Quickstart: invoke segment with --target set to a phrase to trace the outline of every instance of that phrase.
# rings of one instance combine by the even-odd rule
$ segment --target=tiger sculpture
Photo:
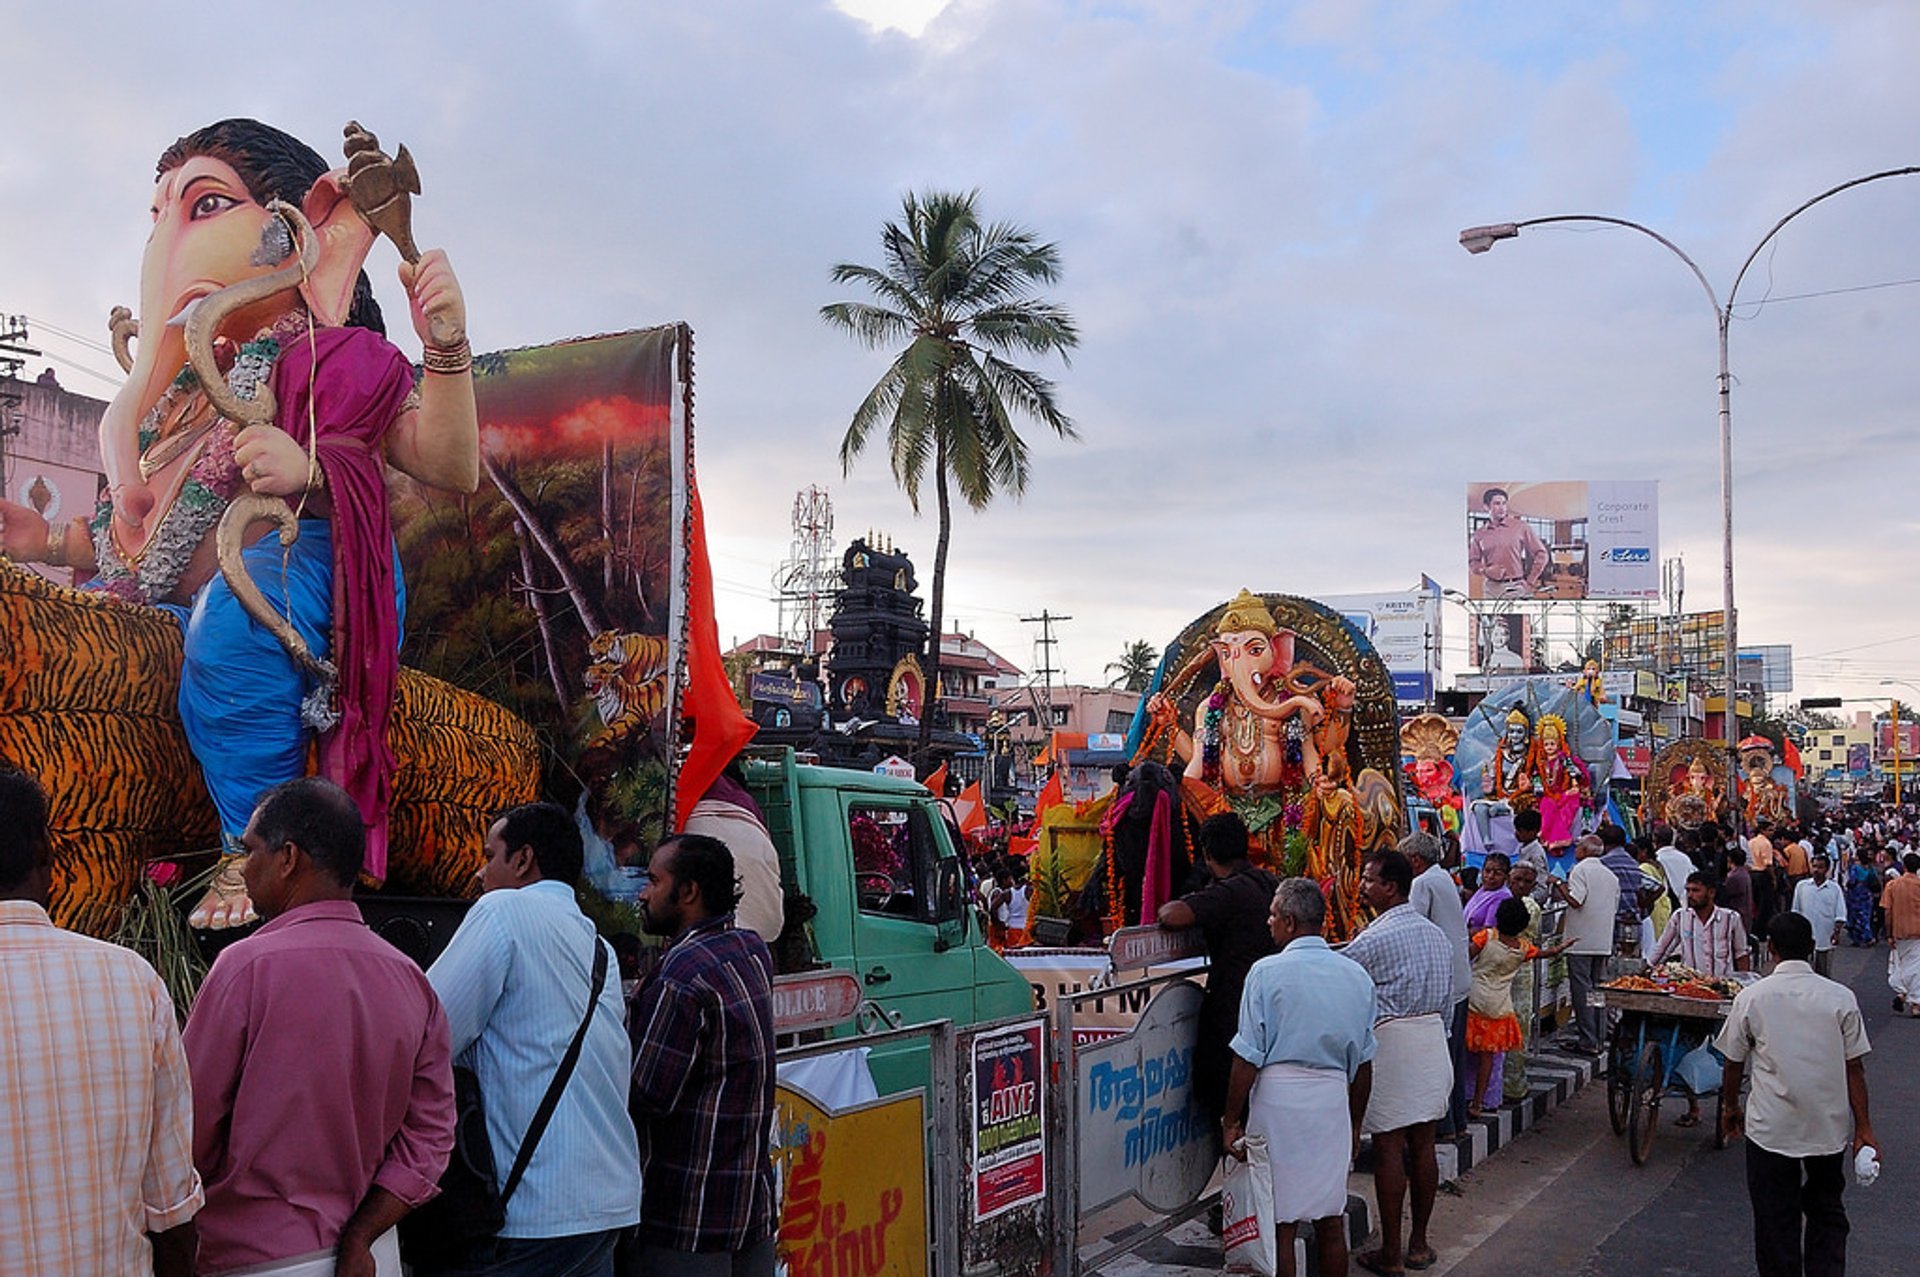
[[[149,860],[209,853],[218,845],[218,819],[186,740],[176,707],[183,650],[180,628],[170,616],[94,593],[58,586],[0,559],[0,760],[33,773],[49,791],[54,859],[51,914],[58,925],[99,936],[112,933]],[[493,702],[403,667],[388,735],[396,756],[387,891],[402,895],[463,896],[472,892],[486,828],[500,810],[536,798],[541,770],[533,728]]]
[[[643,732],[665,705],[669,649],[667,639],[606,629],[589,639],[588,663],[583,681],[595,704],[604,729],[588,746],[602,748],[619,743],[638,730]]]

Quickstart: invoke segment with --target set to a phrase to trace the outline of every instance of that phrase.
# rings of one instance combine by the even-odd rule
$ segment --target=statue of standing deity
[[[1584,763],[1567,746],[1565,721],[1555,714],[1541,715],[1535,731],[1534,755],[1531,767],[1535,799],[1542,821],[1540,839],[1549,855],[1561,854],[1572,844],[1580,812],[1592,790]]]

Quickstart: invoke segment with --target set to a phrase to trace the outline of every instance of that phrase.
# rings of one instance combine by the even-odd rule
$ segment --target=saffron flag
[[[1065,800],[1060,774],[1056,769],[1038,795],[1035,811],[1036,815],[1042,815],[1053,806],[1062,804]]]
[[[703,512],[697,488],[688,477],[688,576],[689,642],[686,660],[688,682],[681,705],[684,716],[693,720],[692,742],[676,782],[675,827],[682,830],[696,803],[731,760],[754,736],[758,728],[743,712],[722,662],[714,610],[712,575],[707,553]]]
[[[924,783],[932,795],[936,798],[944,797],[946,784],[948,779],[948,765],[944,760],[935,770],[928,775]]]
[[[985,827],[987,820],[984,801],[979,782],[975,781],[967,786],[953,802],[956,823],[962,834],[970,834]]]

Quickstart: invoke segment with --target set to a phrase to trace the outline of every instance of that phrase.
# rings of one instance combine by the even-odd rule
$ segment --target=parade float
[[[1653,758],[1640,813],[1643,823],[1663,822],[1673,829],[1693,829],[1728,818],[1729,766],[1726,751],[1719,743],[1686,737],[1666,745]]]
[[[1104,878],[1110,927],[1151,919],[1154,906],[1182,885],[1174,869],[1193,854],[1192,831],[1208,816],[1233,810],[1248,824],[1255,862],[1278,873],[1304,874],[1319,881],[1329,900],[1328,937],[1343,940],[1356,930],[1362,915],[1358,886],[1362,858],[1373,849],[1389,847],[1406,831],[1395,694],[1386,668],[1365,637],[1340,614],[1307,598],[1244,591],[1190,623],[1168,647],[1129,736],[1134,766],[1124,789],[1102,817]]]
[[[1469,863],[1478,864],[1488,850],[1511,854],[1516,845],[1511,820],[1519,811],[1538,810],[1542,821],[1541,839],[1556,873],[1570,870],[1574,840],[1597,826],[1606,804],[1605,787],[1613,769],[1614,730],[1585,689],[1554,678],[1538,677],[1518,681],[1486,697],[1464,721],[1456,753],[1456,768],[1467,809],[1463,845]]]
[[[1460,739],[1460,731],[1444,715],[1425,712],[1408,720],[1401,728],[1405,778],[1410,791],[1409,800],[1417,805],[1423,818],[1430,813],[1434,832],[1459,836],[1463,826],[1464,799],[1458,786],[1453,758]]]
[[[1762,822],[1777,823],[1793,819],[1796,811],[1796,795],[1797,779],[1792,768],[1779,760],[1777,744],[1766,737],[1756,734],[1742,739],[1738,746],[1741,772],[1739,792],[1746,827],[1752,829]]]
[[[117,309],[109,324],[127,380],[101,419],[103,498],[93,515],[51,525],[26,506],[0,505],[7,559],[76,570],[77,590],[0,561],[0,760],[38,775],[51,794],[55,866],[52,913],[63,925],[109,933],[148,867],[162,860],[219,866],[196,921],[233,925],[250,918],[235,847],[259,793],[278,781],[316,770],[352,793],[370,829],[365,887],[442,897],[470,892],[486,826],[503,807],[546,793],[574,808],[593,855],[644,843],[696,798],[751,733],[720,668],[691,455],[691,334],[679,325],[478,357],[469,355],[464,302],[445,256],[414,245],[408,201],[422,184],[405,147],[388,157],[365,129],[349,125],[340,169],[289,135],[249,120],[227,120],[185,136],[162,154],[136,316]],[[397,248],[423,367],[386,342],[362,267],[380,234]],[[676,774],[683,721],[698,728]]]

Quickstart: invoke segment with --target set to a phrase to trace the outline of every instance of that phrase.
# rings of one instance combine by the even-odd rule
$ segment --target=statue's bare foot
[[[222,861],[210,883],[207,892],[189,915],[189,925],[197,929],[222,930],[243,926],[255,920],[257,916],[253,908],[241,870],[242,857],[229,856]]]

